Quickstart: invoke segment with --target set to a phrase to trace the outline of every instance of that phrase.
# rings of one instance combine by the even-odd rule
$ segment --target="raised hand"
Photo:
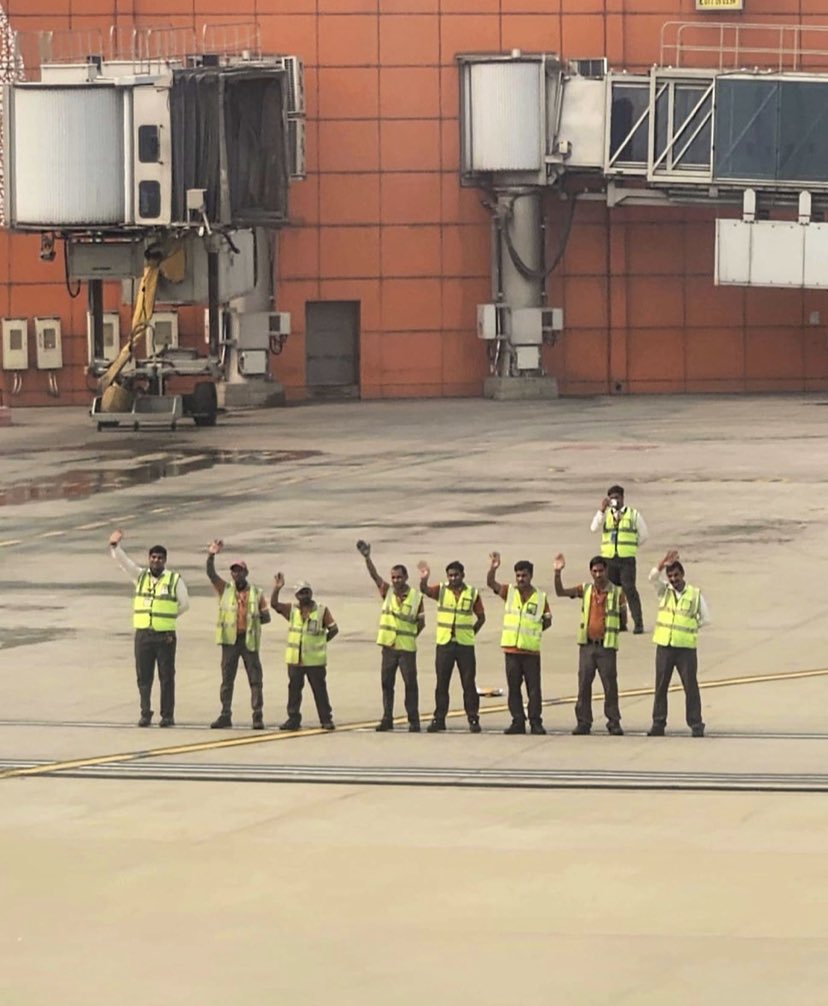
[[[490,564],[490,569],[495,570],[499,568],[501,564],[501,556],[498,551],[494,551],[489,554]]]
[[[417,565],[417,569],[420,574],[421,579],[428,578],[430,575],[430,567],[426,562],[421,560]]]
[[[557,572],[561,571],[565,568],[566,564],[565,556],[561,553],[558,553],[555,558],[554,563],[554,568]]]
[[[110,535],[109,542],[110,547],[116,547],[120,543],[124,536],[121,529],[117,529]]]
[[[285,584],[285,580],[284,576],[282,572],[277,572],[274,577],[274,590],[281,590]]]
[[[223,540],[219,539],[215,539],[209,544],[208,549],[209,554],[213,555],[217,555],[222,551],[223,547]]]
[[[361,539],[356,542],[356,548],[365,559],[369,558],[371,553],[371,548],[370,544],[365,541]]]

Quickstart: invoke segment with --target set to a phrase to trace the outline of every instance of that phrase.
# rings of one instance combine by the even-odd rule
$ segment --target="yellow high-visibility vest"
[[[601,556],[611,558],[617,556],[621,558],[634,557],[637,553],[639,537],[638,528],[638,511],[628,506],[623,512],[617,526],[609,508],[604,515],[601,551]]]
[[[620,601],[621,589],[615,585],[611,585],[607,593],[605,604],[605,631],[602,644],[605,648],[618,649],[619,645],[620,617]],[[583,590],[581,620],[578,638],[578,644],[586,644],[588,640],[587,633],[593,587],[592,583],[584,583]]]
[[[152,629],[159,632],[175,632],[179,606],[176,594],[180,574],[167,570],[156,580],[148,569],[143,569],[136,584],[133,605],[133,628],[138,629]]]
[[[466,585],[458,597],[447,583],[442,583],[439,590],[436,641],[438,645],[448,644],[454,638],[458,644],[474,646],[475,638],[473,629],[476,619],[474,608],[478,595],[477,588]]]
[[[393,588],[389,587],[381,609],[378,635],[376,641],[378,645],[410,652],[416,652],[417,642],[418,614],[422,598],[420,591],[413,587],[409,587],[408,594],[398,603]]]
[[[678,598],[672,587],[668,587],[661,596],[656,625],[652,641],[658,645],[695,649],[697,645],[698,630],[701,617],[701,590],[686,584]]]
[[[219,601],[218,619],[216,633],[216,643],[220,645],[235,645],[238,633],[237,627],[239,599],[235,583],[227,583]],[[259,652],[261,638],[261,626],[259,605],[262,592],[249,583],[247,614],[245,634],[245,646],[247,650]]]
[[[291,606],[286,653],[285,658],[288,665],[315,667],[325,666],[327,662],[327,628],[323,625],[326,611],[325,606],[314,603],[314,607],[310,611],[307,618],[303,618],[299,605],[295,604]]]
[[[503,628],[500,645],[504,648],[514,648],[539,653],[541,649],[543,615],[547,598],[545,593],[535,588],[526,601],[522,600],[519,590],[515,585],[510,585],[508,589],[503,620]]]

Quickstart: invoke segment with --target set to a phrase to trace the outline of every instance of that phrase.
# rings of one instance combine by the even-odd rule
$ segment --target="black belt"
[[[587,642],[591,644],[603,646],[604,642],[603,636],[602,638],[597,640],[588,638]]]

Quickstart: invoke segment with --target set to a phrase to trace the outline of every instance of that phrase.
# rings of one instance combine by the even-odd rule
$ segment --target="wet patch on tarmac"
[[[0,486],[0,506],[18,505],[42,501],[84,499],[94,495],[147,484],[225,465],[248,465],[263,466],[305,460],[322,454],[318,451],[266,450],[200,450],[195,449],[135,454],[126,454],[118,464],[110,458],[103,464],[90,463],[88,467],[72,468],[57,475],[22,481],[8,486]]]
[[[0,629],[0,650],[4,650],[39,644],[75,635],[75,629],[21,627],[14,629]]]
[[[784,544],[793,541],[809,526],[804,522],[774,519],[765,521],[751,521],[739,524],[731,524],[711,525],[706,528],[704,534],[704,542],[714,539],[732,544],[764,545],[769,544]]]

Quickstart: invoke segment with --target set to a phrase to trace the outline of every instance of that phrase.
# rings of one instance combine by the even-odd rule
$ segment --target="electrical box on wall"
[[[176,312],[156,312],[152,317],[146,337],[146,353],[148,357],[159,355],[167,349],[178,349],[179,341],[178,316]]]
[[[87,319],[88,355],[90,361],[96,359],[108,363],[112,362],[116,357],[120,347],[120,316],[118,312],[105,312],[103,316],[103,354],[96,357],[94,343],[94,326],[91,312],[87,312]]]
[[[28,320],[24,318],[2,319],[3,369],[7,371],[25,371],[29,368],[28,353]]]
[[[60,318],[55,317],[34,318],[36,345],[36,356],[37,368],[43,370],[59,370],[63,367],[62,352],[62,328]]]

